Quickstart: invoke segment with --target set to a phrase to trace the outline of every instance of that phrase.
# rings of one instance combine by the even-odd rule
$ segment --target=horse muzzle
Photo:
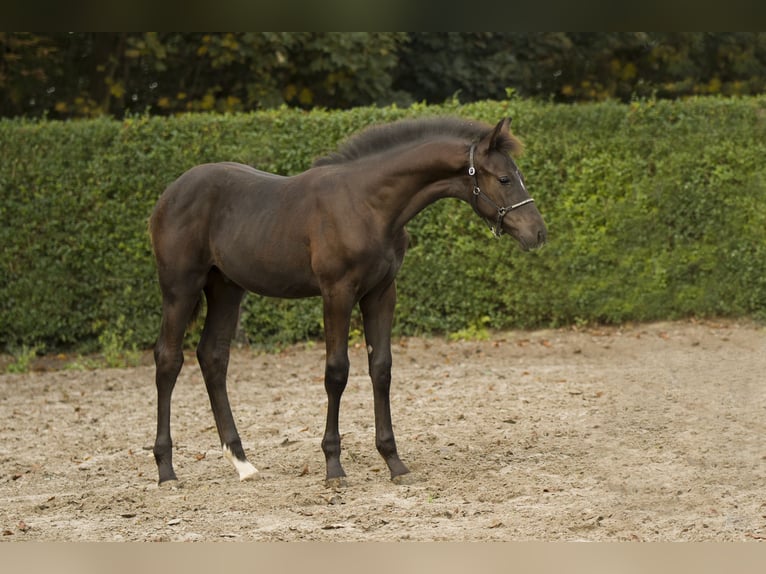
[[[541,248],[547,242],[547,230],[544,224],[540,223],[539,225],[533,225],[523,229],[510,226],[507,229],[508,234],[518,242],[522,250],[526,252]]]

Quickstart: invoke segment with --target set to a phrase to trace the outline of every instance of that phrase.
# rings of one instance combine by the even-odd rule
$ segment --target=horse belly
[[[285,253],[280,256],[259,256],[251,252],[244,251],[239,253],[219,253],[215,258],[215,264],[225,276],[245,289],[252,292],[270,297],[297,298],[314,296],[320,293],[318,283],[307,261],[304,262],[302,257],[293,254]]]
[[[319,286],[313,278],[307,278],[288,273],[283,273],[273,270],[263,270],[255,276],[243,278],[243,281],[238,283],[247,290],[265,296],[283,298],[302,298],[320,295]]]

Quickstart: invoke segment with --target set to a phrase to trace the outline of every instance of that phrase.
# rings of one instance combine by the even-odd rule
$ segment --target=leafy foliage
[[[492,122],[508,114],[527,149],[519,164],[549,227],[549,245],[537,252],[522,255],[509,239],[495,241],[468,205],[452,199],[435,203],[409,223],[412,244],[399,277],[396,331],[401,334],[445,332],[463,334],[494,328],[553,326],[578,322],[618,322],[696,316],[750,316],[766,318],[766,98],[694,98],[687,101],[640,100],[625,104],[609,102],[569,106],[516,99],[436,106],[370,107],[337,112],[285,109],[229,115],[197,114],[174,117],[131,116],[119,121],[104,118],[69,122],[19,119],[0,121],[0,245],[0,348],[48,350],[64,347],[84,351],[116,347],[145,348],[153,344],[159,325],[160,297],[145,223],[162,188],[191,166],[208,161],[241,161],[275,173],[292,174],[307,169],[314,158],[334,148],[339,140],[371,124],[427,114],[452,114]],[[322,316],[319,299],[286,301],[247,296],[240,325],[251,342],[271,346],[321,336]]]
[[[348,109],[356,106],[396,104],[405,108],[414,102],[440,103],[455,97],[464,102],[504,98],[507,90],[544,101],[577,102],[616,99],[627,102],[635,98],[674,98],[698,95],[755,95],[766,89],[766,32],[709,33],[623,32],[451,32],[383,33],[257,32],[221,33],[76,33],[0,33],[0,116],[78,118],[105,115],[121,118],[126,114],[170,115],[193,111],[242,112],[280,107]]]
[[[47,115],[63,118],[150,112],[159,115],[195,111],[234,112],[279,106],[285,104],[301,107],[347,107],[384,101],[390,94],[391,74],[397,63],[397,46],[407,39],[404,33],[367,33],[261,32],[208,34],[192,33],[123,33],[60,33],[44,35],[23,33],[0,33],[0,97],[0,115]]]

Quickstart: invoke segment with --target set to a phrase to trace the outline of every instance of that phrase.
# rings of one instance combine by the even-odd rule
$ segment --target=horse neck
[[[368,201],[393,228],[400,228],[431,203],[446,197],[459,197],[467,200],[471,189],[467,174],[467,152],[469,144],[459,140],[445,140],[414,145],[377,158],[369,158],[371,163],[362,169]]]

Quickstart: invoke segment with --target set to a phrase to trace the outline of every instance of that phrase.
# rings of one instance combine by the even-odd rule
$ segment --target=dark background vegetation
[[[414,102],[440,103],[456,94],[462,102],[504,98],[509,87],[519,95],[558,102],[628,100],[637,97],[673,98],[694,95],[742,95],[762,93],[766,80],[766,34],[751,32],[712,33],[708,32],[423,32],[411,33],[377,32],[341,33],[308,32],[192,33],[0,33],[0,115],[60,118],[90,117],[108,114],[121,118],[126,112],[166,115],[192,111],[240,112],[274,107],[283,104],[304,108],[323,107],[341,110],[356,106],[397,104],[404,107]]]
[[[489,329],[721,316],[766,318],[766,99],[763,95],[764,34],[655,33],[465,33],[39,34],[0,34],[0,41],[0,137],[0,351],[75,349],[82,352],[116,347],[149,348],[157,334],[160,298],[145,222],[163,187],[191,166],[208,161],[241,161],[278,174],[297,174],[351,133],[375,123],[422,115],[451,114],[493,123],[508,114],[527,149],[519,164],[550,228],[550,242],[542,251],[522,255],[509,240],[495,241],[467,205],[452,200],[436,203],[411,222],[412,246],[400,275],[397,334],[452,333],[480,336]],[[319,300],[287,301],[248,296],[243,307],[242,330],[253,344],[273,346],[322,336]]]

